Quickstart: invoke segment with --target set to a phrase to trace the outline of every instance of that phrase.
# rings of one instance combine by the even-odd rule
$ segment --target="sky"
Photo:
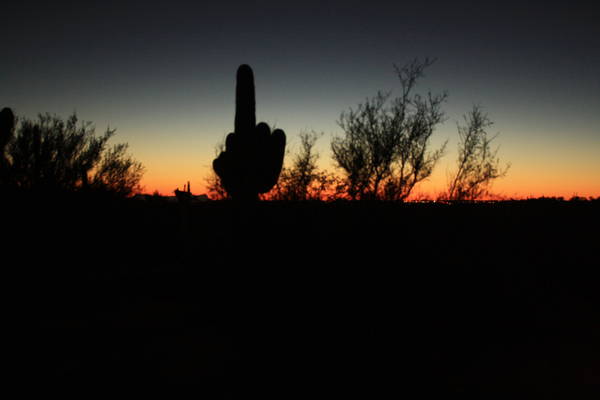
[[[416,188],[414,193],[433,196],[443,191],[456,163],[458,138],[457,125],[474,104],[482,106],[494,124],[489,133],[496,134],[501,162],[511,164],[507,176],[495,182],[492,191],[503,198],[542,196],[600,196],[600,23],[600,7],[589,1],[450,2],[356,1],[227,1],[212,2],[78,1],[31,2],[24,0],[3,5],[0,27],[2,46],[0,68],[0,107],[11,107],[17,116],[32,118],[42,111],[65,117],[75,112],[80,119],[93,122],[99,135],[108,127],[116,128],[115,143],[128,142],[130,153],[147,167],[142,184],[148,194],[156,190],[167,196],[190,180],[194,194],[204,193],[216,146],[233,128],[236,68],[243,63],[251,65],[255,74],[257,118],[286,131],[290,153],[298,148],[298,134],[306,130],[324,133],[317,145],[321,168],[336,171],[331,159],[330,138],[343,133],[337,124],[340,114],[381,90],[400,91],[393,66],[428,57],[437,59],[417,86],[417,91],[447,92],[446,122],[435,131],[430,145],[433,150],[448,139],[448,150],[429,180]]]

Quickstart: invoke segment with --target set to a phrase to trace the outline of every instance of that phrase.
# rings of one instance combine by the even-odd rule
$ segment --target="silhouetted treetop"
[[[424,74],[424,70],[434,62],[428,59],[422,62],[416,60],[402,67],[396,67],[396,73],[401,83],[401,94],[393,99],[390,92],[379,92],[372,98],[368,98],[356,108],[341,113],[338,123],[344,132],[342,136],[335,137],[331,144],[333,159],[345,175],[348,196],[353,199],[382,199],[402,201],[408,197],[415,185],[429,177],[445,150],[445,144],[435,151],[429,151],[429,140],[435,129],[444,120],[444,113],[441,108],[447,97],[447,93],[435,94],[429,92],[424,96],[413,92],[417,82]]]
[[[474,106],[472,110],[464,117],[465,125],[458,125],[459,141],[458,150],[457,169],[449,185],[447,197],[451,200],[476,200],[486,195],[490,185],[494,180],[503,176],[507,173],[509,166],[501,167],[497,153],[498,149],[491,150],[491,143],[497,136],[488,137],[487,130],[493,123],[479,106]]]

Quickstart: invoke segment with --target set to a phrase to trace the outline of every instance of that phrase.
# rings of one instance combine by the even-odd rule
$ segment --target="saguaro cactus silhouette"
[[[224,150],[213,162],[213,168],[219,177],[224,188],[233,199],[249,201],[258,199],[258,194],[266,193],[276,184],[282,168],[286,140],[285,133],[280,129],[275,129],[272,133],[269,126],[263,122],[256,125],[255,108],[255,95],[253,71],[250,66],[243,64],[237,71],[235,124],[235,131],[227,136]]]

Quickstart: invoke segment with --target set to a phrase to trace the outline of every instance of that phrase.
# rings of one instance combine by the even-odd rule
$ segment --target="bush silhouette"
[[[22,119],[17,128],[15,137],[10,140],[7,147],[6,173],[7,178],[5,183],[20,189],[47,192],[66,192],[80,190],[91,190],[108,192],[120,196],[127,196],[139,190],[139,184],[144,170],[143,165],[126,154],[127,144],[119,144],[107,148],[107,142],[114,134],[115,130],[108,129],[102,136],[96,138],[94,128],[90,122],[80,122],[75,114],[64,120],[59,117],[48,114],[40,114],[37,120]]]
[[[356,108],[342,113],[338,122],[345,134],[333,139],[331,146],[334,162],[344,172],[348,197],[354,199],[368,199],[405,200],[417,184],[430,176],[435,166],[444,153],[446,144],[433,152],[429,151],[429,140],[435,129],[444,120],[444,114],[441,108],[447,97],[446,93],[438,94],[429,93],[425,96],[413,93],[417,81],[424,75],[424,70],[434,62],[428,59],[422,62],[416,60],[402,67],[396,67],[396,72],[401,84],[401,95],[391,99],[391,92],[385,93],[379,92],[374,98],[369,98]]]
[[[267,124],[263,122],[256,125],[255,110],[255,94],[253,73],[251,68],[247,65],[241,65],[237,72],[235,127],[235,131],[227,136],[224,151],[213,161],[213,168],[220,179],[221,183],[230,196],[235,200],[250,201],[258,199],[258,195],[268,192],[277,182],[283,163],[286,139],[285,134],[282,129],[277,129],[272,132]]]
[[[336,184],[338,184],[337,178],[325,170],[320,170],[317,164],[319,155],[315,149],[316,142],[322,134],[311,132],[303,132],[299,134],[300,144],[300,149],[293,155],[290,165],[283,168],[278,182],[275,188],[269,194],[273,200],[288,201],[296,201],[319,200],[333,199],[336,195]]]
[[[457,170],[448,188],[448,199],[453,200],[476,200],[488,194],[488,189],[493,180],[506,175],[509,165],[501,168],[497,153],[498,149],[492,150],[491,143],[497,135],[490,138],[485,130],[493,124],[488,116],[482,112],[481,107],[475,106],[464,118],[466,125],[458,125],[459,138],[457,166]]]

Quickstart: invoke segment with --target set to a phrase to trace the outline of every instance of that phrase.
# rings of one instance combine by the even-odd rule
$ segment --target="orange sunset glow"
[[[586,197],[600,197],[600,157],[596,157],[599,145],[597,140],[588,140],[587,144],[579,144],[569,143],[569,134],[559,138],[552,136],[545,142],[534,143],[531,139],[523,146],[518,134],[502,130],[496,140],[499,150],[498,154],[503,162],[510,163],[510,167],[506,176],[495,181],[490,189],[497,199],[519,199],[537,197],[562,197],[567,199],[575,196]],[[206,178],[213,173],[211,165],[215,155],[214,149],[207,150],[185,147],[184,151],[165,147],[158,157],[148,149],[148,155],[142,158],[147,170],[142,182],[144,192],[150,194],[156,191],[164,195],[171,195],[176,188],[180,189],[190,180],[193,194],[206,194]],[[448,174],[456,168],[456,149],[451,146],[456,143],[456,134],[447,129],[436,135],[441,138],[450,138],[447,152],[434,171],[431,177],[416,187],[412,197],[435,199],[448,186]],[[325,135],[318,141],[319,167],[340,174],[330,157],[329,136]],[[289,161],[293,156],[294,148],[285,158]]]
[[[0,9],[0,263],[2,267],[4,380],[19,388],[79,387],[88,392],[107,387],[191,386],[201,400],[481,398],[579,399],[577,393],[600,386],[600,269],[598,264],[600,209],[600,2],[587,0],[417,1],[379,0],[53,1],[7,0]]]

